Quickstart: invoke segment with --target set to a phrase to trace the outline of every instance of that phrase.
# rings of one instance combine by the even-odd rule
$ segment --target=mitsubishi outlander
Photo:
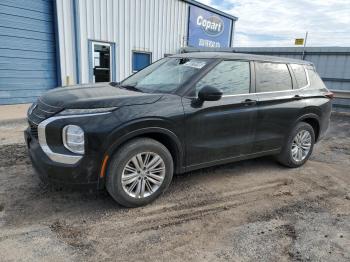
[[[327,89],[310,62],[285,58],[221,52],[200,52],[175,55],[159,60],[119,83],[101,83],[54,89],[41,96],[28,110],[29,128],[24,132],[32,164],[41,178],[55,184],[92,186],[98,189],[106,188],[110,195],[121,205],[135,207],[147,204],[157,198],[169,185],[174,174],[226,163],[273,154],[282,165],[294,168],[302,166],[311,155],[314,144],[324,136],[330,121],[332,93]]]

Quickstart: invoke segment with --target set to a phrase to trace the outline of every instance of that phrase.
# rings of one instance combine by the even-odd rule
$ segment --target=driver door
[[[240,61],[222,61],[197,82],[193,88],[196,90],[196,94],[205,86],[212,86],[220,89],[223,93],[222,99],[215,101],[205,101],[198,104],[196,98],[182,98],[185,114],[186,164],[188,169],[199,167],[209,166],[216,163],[222,163],[229,162],[236,158],[252,153],[255,133],[255,123],[257,118],[256,95],[251,93],[251,66],[249,61]]]

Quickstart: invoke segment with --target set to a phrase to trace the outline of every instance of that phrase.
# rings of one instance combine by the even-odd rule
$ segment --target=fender
[[[183,135],[174,133],[172,130],[176,129],[173,123],[165,119],[157,118],[142,118],[136,120],[125,123],[114,130],[106,139],[102,148],[102,152],[104,156],[111,156],[122,144],[131,139],[140,136],[144,135],[157,133],[165,135],[169,138],[172,145],[176,152],[175,157],[175,173],[180,173],[184,172],[184,167],[183,163],[184,157],[184,153],[182,139]],[[101,184],[101,180],[99,184]]]
[[[304,109],[300,114],[288,127],[289,131],[290,130],[299,122],[303,121],[305,119],[311,118],[317,120],[317,121],[320,125],[320,116],[315,113],[309,111],[305,112],[306,110]],[[284,136],[284,140],[287,139],[288,135],[288,133],[287,132]]]
[[[315,141],[316,143],[319,139],[322,127],[321,124],[320,116],[315,113],[307,113],[302,115],[294,122],[293,126],[294,125],[295,125],[299,122],[304,120],[305,119],[313,119],[317,121],[318,125],[318,130],[317,134],[315,131]]]
[[[146,135],[152,133],[158,133],[167,135],[175,144],[176,146],[177,153],[181,154],[183,153],[182,146],[182,145],[179,138],[171,131],[167,129],[160,127],[146,127],[148,128],[143,128],[136,130],[133,131],[121,137],[113,143],[111,145],[106,151],[107,154],[112,154],[120,145],[129,140],[135,137],[141,136],[142,135]]]
[[[298,119],[297,117],[297,120],[292,124],[294,125],[299,122],[305,119],[310,118],[316,119],[318,122],[319,124],[320,122],[320,116],[314,113],[309,113],[301,115]]]

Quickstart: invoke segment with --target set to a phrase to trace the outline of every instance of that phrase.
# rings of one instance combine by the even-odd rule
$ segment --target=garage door
[[[55,46],[54,13],[53,0],[0,0],[0,104],[11,104],[32,102],[45,91],[57,86],[56,61]]]

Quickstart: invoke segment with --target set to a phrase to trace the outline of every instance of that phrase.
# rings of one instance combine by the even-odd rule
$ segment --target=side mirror
[[[205,86],[199,91],[198,96],[199,100],[204,101],[216,101],[221,99],[223,92],[218,89],[212,86]]]

